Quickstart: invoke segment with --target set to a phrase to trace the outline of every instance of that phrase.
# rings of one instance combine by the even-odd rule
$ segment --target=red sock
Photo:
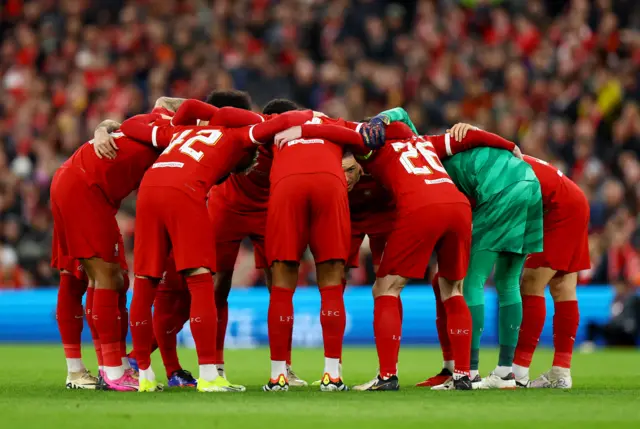
[[[287,356],[286,361],[287,365],[291,366],[292,360],[292,350],[293,330],[293,324],[291,324],[291,327],[288,338],[287,351]]]
[[[93,310],[93,300],[95,288],[94,287],[90,287],[87,289],[85,309],[87,321],[91,334],[93,342],[98,364],[100,367],[104,365],[103,360],[102,354],[101,345],[98,333],[95,327],[94,321],[92,316]]]
[[[347,284],[347,279],[345,278],[342,279],[342,285],[341,283],[343,294],[346,290]]]
[[[195,342],[199,365],[215,364],[216,358],[217,312],[215,302],[213,278],[209,272],[201,274],[187,276],[186,280],[191,297],[190,320],[191,331]]]
[[[529,368],[541,334],[543,330],[546,314],[545,296],[522,295],[523,317],[513,363],[523,367]]]
[[[121,357],[127,357],[127,338],[129,326],[129,313],[127,307],[127,291],[129,290],[130,282],[129,278],[128,273],[124,272],[123,274],[124,278],[124,286],[120,293],[119,297],[118,306],[120,313],[120,335],[121,353]]]
[[[156,339],[155,332],[152,335],[151,349],[151,353],[152,353],[158,349],[158,343]],[[135,353],[132,347],[132,350],[125,356],[128,358],[134,358],[135,360]]]
[[[400,320],[402,324],[403,321],[403,306],[401,297],[398,297],[398,309],[400,316]]]
[[[87,287],[87,283],[78,279],[70,273],[61,273],[56,312],[56,318],[66,358],[71,359],[76,359],[81,358],[81,335],[83,327],[84,311],[82,303],[82,299]]]
[[[453,360],[455,360],[455,367],[454,371],[459,374],[470,375],[470,364],[472,323],[471,314],[463,296],[454,296],[443,302],[447,315],[447,329],[451,348],[453,352]]]
[[[222,299],[220,301],[216,301],[217,312],[218,316],[216,354],[216,364],[224,364],[224,348],[226,333],[228,322],[228,302],[225,298],[224,302]]]
[[[320,288],[321,302],[321,307],[320,320],[322,329],[325,355],[328,358],[341,358],[344,335],[346,324],[346,319],[342,284],[333,286],[328,286]]]
[[[398,304],[398,298],[393,296],[381,296],[374,299],[374,328],[375,342],[379,360],[380,376],[386,377],[397,374],[397,366],[401,336],[401,330],[402,330]]]
[[[109,367],[118,367],[122,365],[120,346],[120,326],[118,304],[118,291],[106,289],[95,289],[93,298],[92,317],[100,340],[104,366]]]
[[[564,301],[555,303],[555,312],[553,320],[554,342],[554,346],[555,350],[554,355],[553,366],[565,368],[570,368],[571,364],[573,348],[579,324],[579,310],[577,301]]]
[[[181,369],[177,353],[177,334],[185,323],[179,324],[180,315],[175,312],[176,302],[180,300],[179,294],[175,291],[159,288],[156,293],[154,304],[153,321],[153,326],[158,346],[168,378],[176,371]]]
[[[154,302],[158,280],[154,279],[136,277],[134,280],[134,291],[131,306],[130,325],[135,357],[138,365],[141,370],[147,370],[151,363],[151,348],[153,336],[153,330],[152,307]]]
[[[290,346],[294,315],[293,306],[293,298],[294,290],[276,286],[272,286],[270,296],[270,300],[268,312],[268,330],[271,360],[276,361],[286,361],[289,356],[290,359]]]
[[[442,301],[438,280],[440,274],[436,273],[433,278],[432,282],[436,305],[436,325],[438,337],[442,351],[444,361],[454,361],[454,356],[453,351],[451,346],[447,328],[447,313],[444,305]]]

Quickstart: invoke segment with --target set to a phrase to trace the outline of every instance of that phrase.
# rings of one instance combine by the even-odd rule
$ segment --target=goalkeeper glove
[[[363,124],[360,129],[360,133],[366,146],[371,149],[378,149],[384,146],[386,138],[386,127],[390,122],[389,118],[385,115],[377,115],[366,124]]]

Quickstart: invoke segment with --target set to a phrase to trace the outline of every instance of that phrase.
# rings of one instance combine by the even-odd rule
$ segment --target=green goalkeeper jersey
[[[541,190],[538,180],[530,166],[507,151],[493,148],[483,147],[459,153],[442,162],[448,173],[458,188],[474,201],[472,251],[487,250],[524,254],[542,251],[543,226],[542,221],[543,216]]]

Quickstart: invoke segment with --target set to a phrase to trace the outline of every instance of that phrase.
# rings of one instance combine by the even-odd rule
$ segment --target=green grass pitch
[[[152,394],[80,391],[71,391],[64,388],[65,366],[61,346],[3,346],[0,351],[0,428],[47,428],[57,429],[86,428],[249,428],[260,427],[293,428],[322,427],[353,428],[427,428],[431,427],[518,428],[640,428],[640,350],[602,351],[588,355],[575,353],[573,374],[574,389],[570,391],[539,390],[451,392],[435,392],[412,386],[440,368],[441,358],[437,349],[403,348],[400,358],[400,379],[402,387],[400,392],[358,392],[322,393],[313,388],[295,389],[285,393],[262,393],[259,388],[269,375],[269,359],[267,349],[228,351],[226,357],[228,375],[233,382],[245,384],[249,390],[243,394],[200,394],[193,391],[173,390]],[[355,384],[371,379],[377,366],[375,352],[372,348],[348,348],[344,354],[344,375],[346,383]],[[309,382],[320,377],[323,364],[322,352],[318,350],[294,350],[294,370]],[[551,353],[547,350],[538,350],[531,373],[536,376],[551,364]],[[481,353],[483,375],[491,369],[497,358],[497,350],[487,349]],[[181,357],[186,368],[197,374],[195,351],[181,350]],[[91,348],[85,348],[85,363],[96,365]],[[164,374],[157,352],[154,356],[156,374]]]

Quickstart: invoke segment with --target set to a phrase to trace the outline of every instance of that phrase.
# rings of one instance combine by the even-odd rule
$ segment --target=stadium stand
[[[213,88],[234,88],[250,91],[257,108],[275,96],[292,98],[300,104],[355,121],[390,106],[404,105],[422,133],[435,133],[458,121],[468,121],[517,142],[525,153],[553,162],[582,187],[591,202],[592,270],[581,273],[581,283],[617,283],[629,288],[640,283],[640,226],[640,3],[635,0],[424,1],[328,0],[162,0],[4,0],[0,20],[0,288],[22,288],[57,284],[56,275],[49,267],[51,232],[48,191],[53,171],[81,144],[91,138],[94,127],[105,118],[120,120],[145,110],[161,95],[202,98]],[[135,197],[122,206],[119,218],[129,251],[132,247]],[[245,285],[261,281],[250,262],[243,263],[236,282]],[[353,282],[368,282],[366,272],[356,273]],[[248,248],[243,259],[253,261]]]

